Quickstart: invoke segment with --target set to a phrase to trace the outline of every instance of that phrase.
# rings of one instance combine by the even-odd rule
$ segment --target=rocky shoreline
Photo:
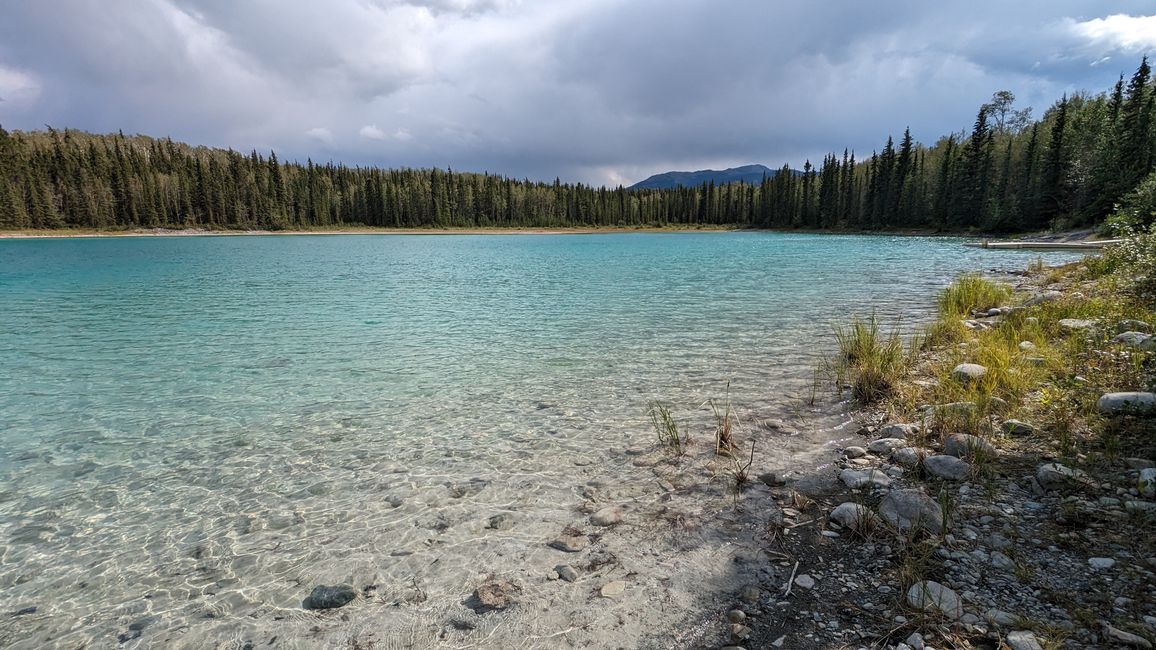
[[[1105,393],[1096,401],[1100,416],[1111,425],[1139,426],[1145,457],[1056,452],[1054,436],[1044,427],[1000,415],[1011,409],[997,397],[986,404],[959,402],[922,407],[915,421],[896,421],[895,408],[868,408],[859,413],[861,443],[844,447],[834,468],[836,487],[771,486],[781,523],[768,540],[782,558],[767,576],[738,594],[720,633],[722,648],[865,648],[896,650],[962,648],[1029,650],[1045,648],[1151,648],[1156,635],[1156,478],[1151,422],[1156,396],[1147,392]],[[1060,319],[1059,330],[1073,336],[1095,335],[1097,354],[1136,354],[1150,350],[1150,324],[1133,320],[1109,323],[1094,319]],[[1017,290],[1030,296],[1020,306],[996,308],[972,315],[963,325],[973,331],[996,330],[1012,311],[1063,299],[1080,287],[1042,288],[1036,274],[1020,282]],[[921,366],[905,382],[976,382],[988,370],[979,364],[957,364],[945,378],[927,371],[935,351],[924,352]],[[980,419],[990,436],[953,433],[952,421]],[[1019,345],[1025,357],[1035,353],[1034,344]]]

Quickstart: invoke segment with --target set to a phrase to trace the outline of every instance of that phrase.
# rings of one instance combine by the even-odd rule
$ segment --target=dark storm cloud
[[[631,182],[656,171],[757,162],[798,165],[847,146],[865,156],[908,126],[925,142],[969,126],[979,105],[998,89],[1009,89],[1039,114],[1064,91],[1107,89],[1119,73],[1131,74],[1141,54],[1156,47],[1156,22],[1149,2],[929,3],[923,1],[784,3],[739,0],[723,3],[644,0],[540,1],[496,0],[334,0],[325,3],[264,0],[74,0],[50,3],[12,3],[0,25],[0,122],[9,128],[70,127],[101,131],[141,132],[242,150],[275,148],[283,157],[400,166],[435,165],[545,179],[562,178],[599,183]]]

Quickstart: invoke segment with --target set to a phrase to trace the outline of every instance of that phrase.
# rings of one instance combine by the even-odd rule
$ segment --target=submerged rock
[[[547,543],[549,547],[566,552],[579,552],[586,548],[589,542],[588,538],[584,535],[580,534],[575,534],[563,533],[563,534]]]
[[[575,582],[579,576],[578,571],[569,565],[561,564],[555,567],[555,571],[561,579],[567,582]]]
[[[907,592],[907,602],[912,607],[924,611],[937,611],[954,620],[958,620],[963,614],[962,602],[959,596],[951,589],[935,581],[923,581],[912,585]]]
[[[1097,408],[1103,415],[1147,415],[1156,413],[1156,394],[1148,392],[1118,392],[1103,394],[1097,402]]]
[[[935,534],[941,533],[943,526],[943,513],[938,503],[918,489],[904,489],[890,491],[883,499],[879,507],[879,512],[883,519],[904,532],[917,528],[921,528]]]
[[[623,594],[626,588],[626,582],[621,580],[616,580],[606,584],[600,589],[600,593],[603,597],[612,598]]]
[[[594,513],[591,517],[591,524],[598,526],[611,526],[622,522],[623,518],[623,509],[619,506],[608,506]]]
[[[477,588],[471,598],[464,602],[465,605],[479,614],[505,609],[516,602],[515,596],[522,591],[519,586],[504,580],[490,579]]]
[[[339,585],[333,586],[319,585],[313,589],[303,603],[304,609],[330,609],[342,607],[356,598],[356,593],[350,585]]]

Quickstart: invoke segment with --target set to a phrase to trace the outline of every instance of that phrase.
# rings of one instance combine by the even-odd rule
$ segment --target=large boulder
[[[936,501],[918,489],[902,489],[889,492],[883,499],[879,507],[879,512],[883,519],[903,532],[915,529],[921,529],[937,534],[943,530],[943,512]]]
[[[907,601],[910,606],[921,611],[938,612],[953,620],[957,620],[963,616],[963,608],[961,599],[953,590],[935,581],[923,581],[914,584],[907,590]]]
[[[1119,392],[1103,394],[1097,402],[1097,408],[1103,414],[1112,416],[1117,415],[1150,415],[1156,413],[1156,394],[1148,392]]]

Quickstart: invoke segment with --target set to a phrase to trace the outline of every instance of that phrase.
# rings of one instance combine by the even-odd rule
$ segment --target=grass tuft
[[[830,363],[830,369],[839,386],[850,385],[852,397],[861,404],[870,404],[892,395],[897,384],[908,368],[911,358],[905,351],[898,327],[885,334],[881,333],[877,317],[873,314],[866,319],[856,316],[849,325],[835,327],[835,335],[839,350],[836,356]]]

